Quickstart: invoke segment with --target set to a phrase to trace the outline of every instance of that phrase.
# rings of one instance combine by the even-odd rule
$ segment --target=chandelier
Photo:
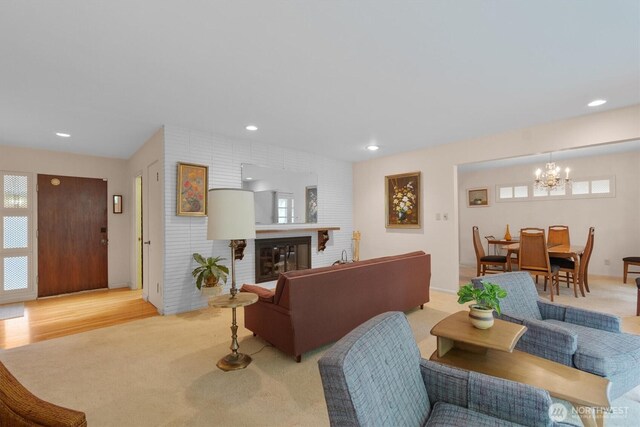
[[[565,177],[561,178],[561,168],[553,162],[550,154],[550,162],[546,163],[545,170],[537,169],[535,172],[536,179],[535,180],[535,185],[538,189],[551,190],[564,187],[566,185],[570,185],[569,174],[570,170],[567,166],[565,170]]]

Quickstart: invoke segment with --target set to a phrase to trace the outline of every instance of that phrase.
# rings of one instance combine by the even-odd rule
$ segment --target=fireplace
[[[278,238],[270,239],[259,239],[255,241],[255,277],[256,283],[259,283],[278,279],[279,274],[287,271],[307,269],[311,267],[311,236],[305,237]]]

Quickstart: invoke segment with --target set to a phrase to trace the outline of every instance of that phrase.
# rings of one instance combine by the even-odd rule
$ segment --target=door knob
[[[152,244],[151,243],[151,241],[146,241],[144,242],[143,243],[143,244],[148,245]]]
[[[107,244],[108,246],[108,240],[106,239],[101,239],[101,244],[106,246]]]

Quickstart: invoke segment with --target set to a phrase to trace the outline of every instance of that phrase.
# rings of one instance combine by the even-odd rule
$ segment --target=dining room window
[[[572,195],[585,195],[589,194],[589,181],[574,181],[572,184]]]
[[[572,182],[571,189],[571,196],[577,198],[587,198],[610,197],[615,197],[615,176],[606,176],[604,177],[596,177],[588,179],[583,179]]]
[[[504,200],[525,199],[529,197],[529,189],[528,185],[510,185],[508,186],[498,186],[497,192],[499,200]]]
[[[591,181],[591,193],[594,194],[606,194],[610,193],[610,181],[606,179],[602,179],[600,180],[595,180]]]
[[[572,180],[570,184],[565,186],[561,186],[551,190],[544,188],[539,188],[533,184],[500,184],[496,185],[497,202],[504,202],[567,199],[610,197],[615,197],[615,176],[605,176],[603,177],[581,178],[576,180]]]

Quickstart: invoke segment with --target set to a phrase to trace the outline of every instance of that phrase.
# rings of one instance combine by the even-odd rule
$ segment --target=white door
[[[163,310],[162,284],[163,278],[163,265],[162,216],[164,211],[162,207],[162,176],[160,162],[156,161],[148,166],[147,171],[147,202],[144,211],[144,229],[147,233],[144,233],[145,259],[144,267],[145,271],[143,288],[147,291],[148,301],[156,307],[161,314]]]
[[[32,175],[27,173],[0,171],[0,191],[2,195],[0,202],[0,304],[34,299],[36,295],[33,277],[34,254],[33,247],[33,192]]]

